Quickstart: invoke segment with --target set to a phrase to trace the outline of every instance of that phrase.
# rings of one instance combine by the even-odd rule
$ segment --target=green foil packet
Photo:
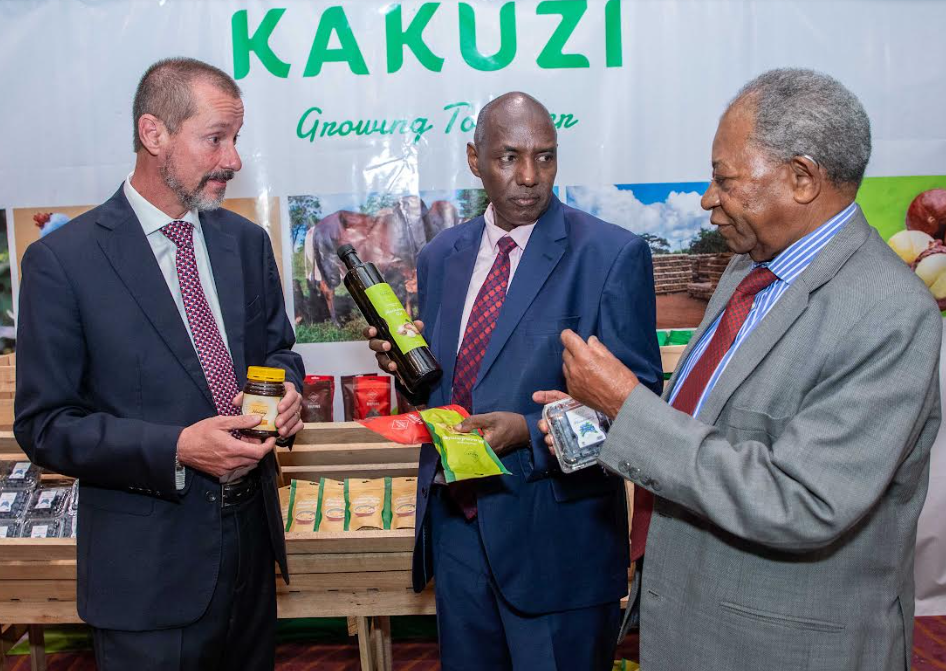
[[[419,412],[428,428],[435,448],[440,455],[446,482],[450,483],[458,481],[510,474],[492,449],[479,432],[463,433],[455,431],[453,427],[462,422],[469,415],[457,406],[431,408]]]

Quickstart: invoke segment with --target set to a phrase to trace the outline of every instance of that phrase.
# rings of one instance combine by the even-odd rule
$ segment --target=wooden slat
[[[340,480],[350,478],[408,477],[417,475],[418,466],[416,462],[367,464],[355,465],[332,465],[286,466],[281,468],[283,478],[287,483],[290,479],[309,480],[317,480],[321,477]]]
[[[358,443],[348,445],[297,445],[290,451],[281,447],[276,453],[281,466],[374,464],[381,463],[418,463],[420,446],[407,446],[388,443]]]
[[[0,452],[5,453],[9,452],[22,453],[22,450],[16,441],[12,430],[0,430]]]
[[[29,561],[6,561],[0,562],[0,578],[7,580],[75,580],[77,572],[75,559],[71,560]]]
[[[435,613],[435,603],[433,590],[429,588],[420,594],[416,594],[410,589],[394,592],[366,591],[292,592],[277,594],[277,610],[279,618],[325,617],[413,615],[429,615]]]
[[[76,550],[75,539],[45,539],[15,538],[0,540],[0,561],[76,560]]]
[[[359,572],[304,574],[291,574],[289,586],[282,581],[277,582],[277,592],[306,592],[349,591],[356,592],[369,590],[376,591],[398,591],[411,588],[411,570],[385,571],[370,573]],[[3,592],[3,584],[10,581],[0,581],[0,596]],[[28,581],[16,584],[32,584]]]
[[[387,439],[355,422],[329,422],[327,423],[307,423],[296,437],[295,445],[355,444],[360,443],[391,443]]]
[[[412,552],[414,543],[414,529],[399,529],[386,531],[320,532],[291,532],[286,534],[288,555],[302,554],[339,553],[382,553],[391,552],[395,553]]]
[[[0,601],[0,621],[39,624],[81,623],[76,608],[76,601],[21,602],[7,601]]]
[[[15,382],[16,377],[15,370],[16,370],[14,366],[0,366],[0,383],[8,383]]]
[[[74,601],[76,597],[76,580],[14,580],[0,579],[0,601],[27,601],[31,602],[51,600],[62,601]]]
[[[412,561],[412,552],[388,552],[380,553],[356,552],[354,553],[317,554],[289,554],[289,570],[294,582],[296,575],[352,572],[373,572],[411,570]],[[371,576],[365,576],[365,580],[370,582]],[[0,573],[2,573],[4,565],[0,564]]]

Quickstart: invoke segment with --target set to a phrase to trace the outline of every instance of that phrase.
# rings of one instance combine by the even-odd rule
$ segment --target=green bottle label
[[[427,342],[417,330],[403,306],[388,283],[379,283],[367,288],[365,292],[370,302],[381,317],[387,323],[391,336],[402,353],[406,353],[417,348],[427,346]]]

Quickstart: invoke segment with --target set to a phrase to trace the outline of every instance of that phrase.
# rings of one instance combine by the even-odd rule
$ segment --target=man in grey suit
[[[656,495],[641,588],[641,664],[647,671],[736,670],[887,671],[910,668],[914,603],[913,564],[917,520],[927,489],[930,448],[941,420],[938,363],[943,323],[929,291],[868,224],[854,200],[870,155],[870,123],[858,99],[834,79],[808,70],[774,70],[746,84],[722,116],[713,146],[713,180],[701,202],[736,257],[732,260],[662,400],[649,390],[598,341],[563,332],[564,364],[570,395],[615,419],[599,462]],[[536,401],[548,402],[555,394],[538,391]]]

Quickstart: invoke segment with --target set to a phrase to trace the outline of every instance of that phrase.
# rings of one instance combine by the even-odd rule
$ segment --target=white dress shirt
[[[159,230],[174,220],[156,207],[135,190],[131,183],[133,172],[125,181],[123,186],[125,195],[145,233],[192,343],[194,339],[187,317],[176,267],[177,246]],[[227,351],[230,352],[218,296],[214,281],[213,274],[197,211],[192,209],[179,219],[188,222],[194,226],[193,240],[195,257],[202,288]]]
[[[485,222],[485,229],[475,263],[467,293],[461,320],[458,342],[458,352],[461,345],[466,328],[475,300],[491,269],[499,252],[499,240],[508,235],[515,241],[517,246],[509,253],[510,265],[510,272],[507,288],[507,294],[515,273],[536,223],[515,227],[512,231],[508,232],[496,225],[492,204],[490,204],[484,214]]]

